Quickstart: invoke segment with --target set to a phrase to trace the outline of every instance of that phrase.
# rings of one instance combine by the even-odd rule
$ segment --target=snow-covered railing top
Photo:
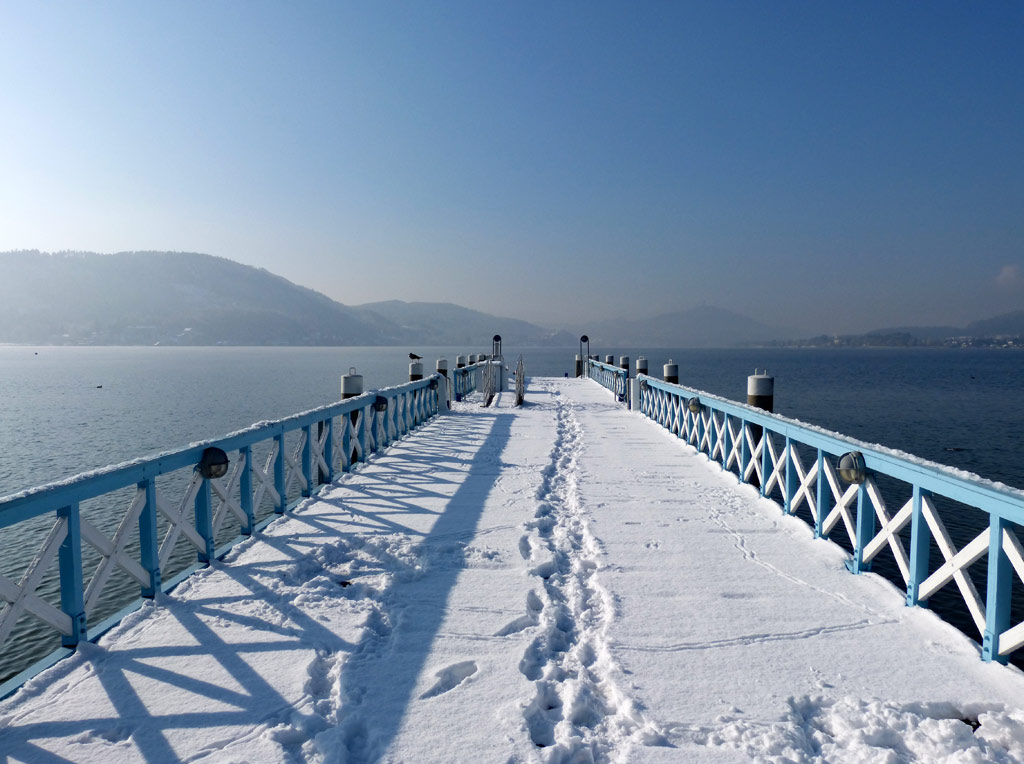
[[[1024,550],[1017,535],[1024,524],[1024,492],[899,451],[867,443],[697,390],[641,375],[637,379],[640,400],[636,408],[739,477],[739,481],[756,485],[762,496],[777,499],[787,514],[794,514],[803,504],[809,512],[816,537],[828,538],[841,520],[853,555],[847,566],[856,574],[870,569],[872,559],[888,547],[906,585],[907,605],[922,604],[953,580],[982,639],[982,658],[1006,663],[1009,654],[1024,645],[1024,622],[1011,625],[1011,599],[1015,574],[1024,582]],[[957,549],[934,503],[938,496],[981,510],[976,536]],[[861,455],[859,474],[847,475],[863,482],[844,483],[833,461],[855,451]],[[982,598],[973,582],[968,568],[984,556],[988,561],[986,596]],[[885,493],[900,492],[907,500],[892,514],[878,485],[880,475],[896,482]],[[944,562],[932,570],[929,555],[933,541]]]
[[[123,617],[125,609],[95,625],[89,623],[97,612],[120,608],[127,598],[125,585],[111,595],[107,584],[119,576],[140,586],[143,599],[170,589],[195,569],[226,553],[228,549],[334,478],[435,415],[441,402],[438,391],[440,374],[370,393],[277,420],[261,422],[223,437],[98,470],[0,498],[0,529],[25,525],[27,537],[44,538],[41,548],[23,569],[19,582],[0,574],[0,602],[8,603],[0,615],[0,647],[15,631],[20,616],[27,613],[60,633],[64,647],[42,661],[47,666],[83,640],[94,638]],[[37,666],[0,687],[0,698],[44,666]],[[188,550],[195,549],[199,564],[188,565]],[[96,565],[90,577],[84,574],[88,562]],[[126,508],[122,514],[110,510],[120,502]],[[223,463],[218,477],[216,463]]]

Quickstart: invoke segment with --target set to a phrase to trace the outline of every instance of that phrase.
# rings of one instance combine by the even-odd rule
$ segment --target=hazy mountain
[[[833,336],[824,335],[804,340],[794,341],[793,344],[808,345],[897,346],[938,345],[962,345],[962,338],[970,338],[976,341],[990,340],[998,342],[998,338],[1015,338],[1024,336],[1024,311],[1015,311],[987,319],[975,321],[963,327],[949,326],[906,326],[874,330],[865,334]]]
[[[946,338],[963,334],[965,329],[952,326],[904,326],[873,330],[867,333],[868,336],[888,335],[908,335],[923,341],[940,341]]]
[[[488,347],[495,332],[518,346],[557,341],[571,345],[572,337],[554,337],[550,331],[523,321],[502,318],[450,304],[385,302],[359,307],[349,307],[271,273],[222,258],[197,253],[137,252],[102,255],[91,253],[48,254],[32,251],[0,253],[0,342],[78,344],[379,345],[459,345]]]
[[[373,321],[317,292],[296,285],[274,274],[218,257],[192,253],[140,252],[114,254],[13,252],[0,254],[0,342],[87,342],[97,344],[151,344],[155,342],[189,344],[385,344],[396,335],[395,327]]]
[[[994,337],[999,336],[1024,336],[1024,309],[999,315],[989,319],[981,320],[970,323],[961,333],[970,336]]]
[[[721,308],[710,306],[701,306],[642,319],[622,319],[596,323],[586,332],[592,340],[604,345],[662,347],[725,347],[771,341],[793,336],[793,330],[769,326],[743,315]]]
[[[410,341],[425,345],[456,345],[489,347],[493,336],[497,334],[518,346],[553,345],[570,345],[576,340],[571,334],[558,333],[518,319],[498,317],[450,303],[408,302],[393,300],[354,306],[356,310],[381,317],[387,322],[398,327],[398,331],[406,333]]]

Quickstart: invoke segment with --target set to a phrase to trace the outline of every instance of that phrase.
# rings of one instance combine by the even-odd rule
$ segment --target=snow
[[[481,762],[819,762],[1024,761],[1024,673],[980,660],[978,646],[925,609],[904,607],[902,594],[876,575],[849,575],[841,549],[825,541],[645,418],[616,405],[606,390],[587,380],[534,378],[521,411],[502,393],[495,408],[455,403],[452,416],[436,418],[215,564],[131,615],[103,638],[35,678],[0,706],[0,761]]]

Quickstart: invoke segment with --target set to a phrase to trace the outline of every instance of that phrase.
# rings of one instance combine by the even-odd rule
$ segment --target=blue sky
[[[449,301],[546,323],[647,315],[708,303],[809,332],[856,331],[897,324],[960,323],[1024,306],[1024,5],[1015,2],[401,3],[285,2],[16,3],[0,0],[0,249],[204,251],[267,269],[349,304],[385,299]]]

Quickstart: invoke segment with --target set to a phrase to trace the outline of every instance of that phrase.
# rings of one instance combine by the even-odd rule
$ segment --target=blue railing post
[[[252,535],[255,523],[254,515],[252,481],[252,457],[251,446],[243,446],[238,453],[242,462],[240,480],[240,504],[246,519],[242,524],[241,531],[242,535]]]
[[[73,647],[86,639],[87,628],[84,601],[80,525],[80,507],[77,502],[57,510],[58,517],[65,519],[67,532],[58,551],[61,609],[71,620],[70,634],[62,636],[62,644],[66,647]]]
[[[722,469],[728,471],[728,461],[731,444],[731,438],[729,426],[729,415],[724,412],[723,417],[722,453]]]
[[[815,538],[821,538],[824,536],[823,529],[825,518],[827,514],[825,507],[826,505],[826,490],[829,486],[825,473],[825,455],[820,447],[817,451],[816,505],[817,509],[817,516],[815,519],[815,529],[814,534]]]
[[[334,417],[329,417],[324,421],[326,433],[324,444],[324,460],[328,465],[327,479],[329,483],[333,482],[335,477],[334,466],[333,430],[334,426]]]
[[[847,563],[848,569],[855,574],[871,571],[871,563],[863,563],[864,548],[874,536],[875,530],[875,515],[872,502],[867,493],[866,484],[862,483],[858,486],[857,501],[856,534],[856,543],[853,559]]]
[[[741,462],[739,476],[740,483],[746,483],[746,477],[747,469],[750,463],[751,454],[749,444],[747,437],[748,426],[745,419],[741,419],[740,429],[741,447]]]
[[[287,506],[287,495],[285,475],[285,442],[284,433],[274,436],[277,449],[274,464],[274,485],[279,498],[273,511],[278,514],[283,514]]]
[[[911,606],[922,605],[926,606],[927,602],[922,603],[919,599],[919,589],[922,582],[927,578],[929,571],[929,556],[931,535],[930,530],[923,516],[923,499],[930,494],[914,484],[912,498],[911,534],[909,558],[909,576],[906,597],[906,605]]]
[[[357,434],[361,461],[365,462],[367,458],[366,444],[367,408],[365,407],[359,410],[359,422]]]
[[[311,425],[306,425],[301,428],[305,437],[301,457],[301,465],[303,476],[305,480],[305,486],[301,492],[301,496],[308,497],[312,495],[313,482],[312,467],[312,440],[314,436]]]
[[[1009,526],[1009,521],[992,513],[990,517],[990,526],[988,552],[988,572],[986,606],[986,623],[983,636],[982,657],[985,662],[1007,663],[1007,656],[999,654],[999,636],[1010,627],[1011,592],[1013,580],[1010,560],[1002,548],[1003,533]]]
[[[762,477],[759,492],[762,497],[767,497],[766,488],[771,473],[772,467],[769,449],[770,432],[766,427],[762,427],[761,436],[761,453]]]
[[[351,471],[353,462],[353,449],[351,433],[352,425],[356,420],[356,414],[353,412],[342,416],[341,422],[343,428],[342,437],[342,443],[343,459],[342,464],[343,472],[347,472]]]
[[[794,463],[792,441],[787,434],[785,441],[785,450],[786,466],[785,470],[784,511],[785,514],[792,514],[794,510],[792,504],[794,498],[797,490],[797,476]]]
[[[145,491],[145,505],[142,510],[139,517],[140,551],[140,564],[148,572],[150,579],[149,585],[141,586],[141,596],[145,598],[152,598],[160,590],[161,582],[161,575],[159,561],[159,547],[155,482],[153,478],[149,478],[138,484],[138,489]]]
[[[196,495],[195,502],[195,526],[198,533],[204,541],[205,548],[198,552],[198,561],[208,563],[215,557],[214,551],[215,547],[213,535],[211,490],[209,480],[203,477]]]

